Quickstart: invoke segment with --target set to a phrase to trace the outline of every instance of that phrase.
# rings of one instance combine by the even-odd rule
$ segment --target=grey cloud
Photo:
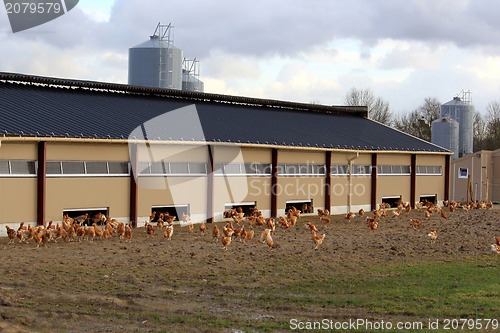
[[[60,48],[76,48],[80,47],[126,53],[128,48],[147,40],[158,22],[167,23],[172,22],[175,26],[175,44],[182,49],[188,57],[207,57],[211,49],[218,49],[231,54],[261,56],[275,54],[294,56],[301,52],[337,38],[353,38],[363,41],[362,55],[368,57],[374,41],[385,38],[405,40],[452,42],[460,47],[481,46],[490,47],[500,44],[500,24],[496,17],[500,9],[500,2],[492,0],[477,1],[383,0],[378,1],[360,0],[295,0],[260,0],[240,2],[225,0],[204,1],[156,0],[143,1],[115,0],[109,22],[95,22],[76,7],[66,15],[24,34],[22,38],[30,39],[37,38]],[[7,24],[6,15],[0,19],[3,28]]]

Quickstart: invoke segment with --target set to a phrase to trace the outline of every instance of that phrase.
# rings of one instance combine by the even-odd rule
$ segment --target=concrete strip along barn
[[[328,208],[332,214],[341,214],[351,211],[376,209],[381,202],[392,204],[398,200],[414,204],[423,199],[440,203],[449,198],[450,151],[403,133],[369,119],[367,107],[328,106],[165,89],[4,73],[0,74],[0,224],[19,223],[43,224],[49,221],[61,221],[64,213],[69,215],[102,213],[140,227],[148,220],[153,211],[167,211],[173,214],[188,213],[194,222],[223,220],[223,211],[232,207],[257,207],[266,217],[283,215],[286,208],[292,206],[313,211]]]

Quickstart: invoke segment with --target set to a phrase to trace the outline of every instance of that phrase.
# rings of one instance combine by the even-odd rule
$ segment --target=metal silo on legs
[[[128,84],[135,85],[182,90],[182,71],[183,51],[173,45],[173,39],[172,26],[158,24],[157,28],[149,40],[129,49],[129,71]]]
[[[432,122],[432,143],[447,149],[453,152],[452,159],[458,158],[459,152],[459,123],[456,121],[448,117],[442,117]]]
[[[458,122],[459,124],[459,139],[458,156],[454,157],[455,158],[464,156],[473,153],[473,107],[470,101],[470,92],[462,92],[462,97],[454,97],[453,100],[441,105],[441,117],[448,117]]]

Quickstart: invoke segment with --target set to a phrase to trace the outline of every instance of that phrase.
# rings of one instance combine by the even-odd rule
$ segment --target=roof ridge
[[[217,103],[227,103],[250,106],[265,107],[270,107],[276,109],[288,109],[292,110],[325,113],[341,113],[368,118],[368,106],[342,106],[305,103],[248,97],[199,92],[184,91],[171,89],[128,85],[126,84],[99,82],[100,81],[78,80],[30,75],[19,73],[0,72],[0,81],[6,81],[23,82],[29,84],[35,83],[48,86],[53,85],[91,89],[92,90],[105,90],[111,93],[115,91],[134,94],[146,94],[151,95],[185,99],[197,101]]]

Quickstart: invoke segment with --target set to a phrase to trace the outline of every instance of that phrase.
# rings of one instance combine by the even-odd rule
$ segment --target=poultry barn
[[[319,209],[328,209],[333,214],[376,209],[381,202],[393,205],[400,200],[413,204],[423,199],[438,203],[449,198],[450,152],[443,148],[411,136],[369,119],[369,110],[365,107],[331,106],[105,83],[44,77],[0,72],[0,224],[18,223],[43,224],[62,221],[64,213],[73,216],[101,214],[142,227],[156,211],[173,215],[189,214],[194,222],[210,222],[223,220],[225,209],[240,207],[245,209],[258,208],[266,217],[283,215],[287,207],[303,208],[312,213]]]

